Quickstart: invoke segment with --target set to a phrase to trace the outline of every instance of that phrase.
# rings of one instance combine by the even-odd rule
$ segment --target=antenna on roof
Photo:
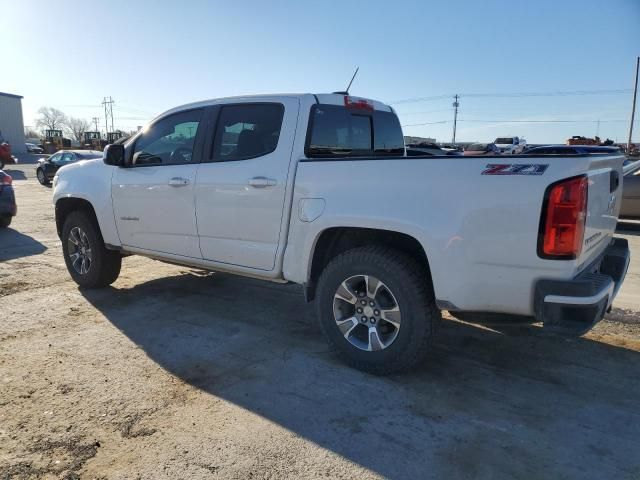
[[[334,94],[349,95],[349,90],[359,70],[359,67],[357,67],[350,81],[346,90],[344,91],[339,91],[333,92]]]
[[[357,67],[350,81],[346,90],[347,94],[348,94],[350,88],[359,70],[359,67]]]

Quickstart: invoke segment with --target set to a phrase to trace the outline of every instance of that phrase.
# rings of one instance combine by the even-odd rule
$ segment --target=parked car
[[[617,147],[580,145],[547,145],[543,146],[540,146],[527,149],[524,153],[534,155],[572,155],[596,153],[605,154],[622,154],[621,150]]]
[[[624,167],[624,175],[623,186],[622,203],[619,218],[640,219],[640,161],[636,161]]]
[[[7,228],[11,223],[12,219],[17,213],[17,209],[14,191],[12,184],[12,177],[8,174],[1,170],[0,171],[0,228]]]
[[[630,258],[627,240],[614,238],[619,206],[620,185],[611,179],[622,174],[622,155],[568,156],[553,164],[544,156],[513,162],[505,157],[463,158],[406,157],[402,129],[393,108],[376,101],[340,94],[303,94],[240,97],[205,101],[168,110],[123,145],[107,145],[103,158],[61,167],[53,181],[56,224],[67,269],[74,281],[84,288],[106,287],[119,277],[122,254],[136,254],[203,269],[228,272],[272,281],[302,283],[306,299],[314,301],[320,326],[335,351],[352,366],[379,374],[408,369],[421,362],[432,348],[442,309],[458,312],[491,312],[534,316],[552,331],[580,335],[602,318],[619,290]]]
[[[39,159],[37,168],[36,169],[36,176],[40,184],[44,185],[48,185],[55,175],[59,168],[66,165],[74,163],[81,160],[88,160],[102,157],[102,152],[90,150],[61,150],[52,155],[47,158]]]
[[[462,154],[465,156],[492,155],[499,155],[500,151],[496,145],[492,143],[484,144],[486,143],[476,143],[467,146]]]
[[[28,153],[40,154],[44,153],[44,150],[38,145],[31,143],[25,143],[26,149]]]
[[[526,147],[526,140],[522,138],[518,137],[499,137],[493,142],[499,149],[500,153],[505,154],[522,154]]]
[[[453,156],[460,155],[459,151],[451,150],[446,150],[435,144],[428,144],[425,143],[421,144],[411,144],[406,146],[406,156],[421,156],[425,155],[442,156],[447,156],[445,155]]]

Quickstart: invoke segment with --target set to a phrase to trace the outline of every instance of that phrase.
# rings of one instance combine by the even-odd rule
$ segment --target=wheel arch
[[[100,227],[94,207],[88,200],[76,197],[64,197],[57,200],[55,204],[55,212],[56,228],[58,236],[61,237],[64,223],[66,219],[71,212],[78,211],[86,212],[98,227],[98,231],[100,232]]]
[[[373,228],[361,227],[334,227],[323,229],[316,237],[311,254],[308,270],[307,281],[304,285],[305,300],[310,301],[314,299],[317,281],[323,269],[331,259],[344,252],[353,248],[370,245],[384,245],[399,250],[415,259],[423,266],[428,280],[432,281],[431,272],[427,254],[422,244],[413,236],[403,232]]]

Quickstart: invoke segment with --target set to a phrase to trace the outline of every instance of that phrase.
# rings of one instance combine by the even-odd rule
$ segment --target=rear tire
[[[45,174],[43,169],[42,168],[38,168],[36,172],[36,175],[38,180],[41,185],[47,185],[50,183]]]
[[[109,285],[117,279],[120,273],[122,257],[119,252],[106,249],[97,223],[91,216],[82,211],[74,211],[67,216],[62,231],[62,243],[65,262],[70,275],[79,286],[87,289],[104,287]]]
[[[374,374],[387,374],[409,370],[422,362],[431,349],[441,315],[435,304],[433,291],[426,268],[411,257],[397,250],[380,246],[368,246],[349,250],[332,259],[323,270],[318,281],[316,300],[317,316],[325,336],[340,358],[352,367]],[[397,306],[397,316],[389,314],[396,307],[380,306],[386,301]],[[377,285],[383,284],[370,296],[370,285]],[[372,299],[374,307],[376,311],[366,307]],[[373,327],[381,329],[371,337],[371,331]],[[387,315],[394,320],[394,324],[383,319]],[[363,313],[356,313],[360,307],[368,309]],[[397,331],[394,336],[392,328],[396,328],[397,322]],[[352,301],[344,301],[345,295]],[[370,324],[367,314],[372,315]],[[349,309],[354,309],[353,317]]]
[[[10,215],[0,215],[0,228],[5,228],[9,227],[12,221],[12,216]]]

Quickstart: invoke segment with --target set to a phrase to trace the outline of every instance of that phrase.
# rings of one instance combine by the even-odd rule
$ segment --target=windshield
[[[497,138],[494,143],[497,144],[513,144],[514,142],[514,141],[513,137],[505,137],[501,138]]]

